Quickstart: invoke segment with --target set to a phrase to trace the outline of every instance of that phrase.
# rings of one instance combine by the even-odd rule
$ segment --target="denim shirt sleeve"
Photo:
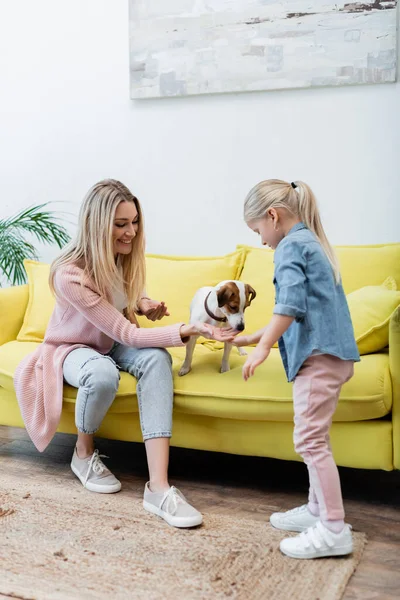
[[[302,320],[306,314],[306,259],[304,255],[305,251],[304,245],[287,241],[282,247],[277,249],[275,253],[275,278],[277,285],[277,294],[276,303],[273,313],[283,315],[294,317],[298,320]]]

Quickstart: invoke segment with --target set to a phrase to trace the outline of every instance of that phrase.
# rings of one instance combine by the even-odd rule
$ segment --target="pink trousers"
[[[344,512],[340,481],[338,470],[333,458],[330,443],[329,432],[342,385],[352,377],[354,370],[354,361],[345,361],[330,355],[314,355],[305,361],[294,381],[293,393],[294,397],[294,443],[296,452],[301,455],[308,468],[310,485],[309,498],[310,505],[318,505],[321,521],[344,520]]]

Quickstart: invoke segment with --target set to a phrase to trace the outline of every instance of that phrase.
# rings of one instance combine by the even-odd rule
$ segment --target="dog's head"
[[[218,306],[226,317],[228,322],[231,327],[238,331],[243,331],[245,328],[244,311],[251,303],[256,296],[255,290],[248,284],[238,281],[233,280],[229,281],[221,282],[217,288],[216,292],[217,296]]]

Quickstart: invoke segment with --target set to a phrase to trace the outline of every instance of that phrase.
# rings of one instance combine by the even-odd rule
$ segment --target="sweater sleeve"
[[[139,328],[127,319],[111,304],[97,292],[93,284],[89,281],[82,280],[82,270],[73,265],[59,269],[55,277],[55,287],[56,293],[83,315],[91,324],[113,340],[126,346],[143,348],[150,347],[158,347],[162,348],[169,347],[184,346],[180,334],[180,329],[183,323],[162,327],[148,329],[144,328]]]

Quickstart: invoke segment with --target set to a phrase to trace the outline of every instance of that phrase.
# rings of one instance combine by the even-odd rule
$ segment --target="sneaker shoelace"
[[[169,514],[174,515],[178,508],[179,504],[187,504],[186,500],[182,493],[174,486],[171,486],[170,488],[164,495],[160,505],[162,509],[165,503],[166,510]]]
[[[309,528],[305,531],[300,534],[299,538],[302,543],[304,547],[308,548],[312,546],[317,550],[321,549],[324,543],[331,549],[334,545],[334,541],[328,531],[323,526],[320,521],[314,526]]]
[[[95,474],[100,475],[106,470],[106,467],[100,458],[109,458],[107,455],[99,454],[99,451],[96,449],[92,455],[91,459],[88,462],[88,468],[85,479],[84,485],[86,485],[88,478],[92,469]]]

